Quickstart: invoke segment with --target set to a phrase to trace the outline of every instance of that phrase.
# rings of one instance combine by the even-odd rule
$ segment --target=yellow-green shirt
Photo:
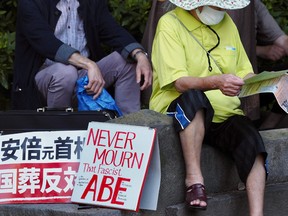
[[[208,27],[197,20],[187,11],[177,7],[176,9],[167,13],[159,20],[152,48],[153,80],[152,94],[150,101],[150,109],[166,114],[167,109],[172,101],[177,98],[180,94],[174,87],[174,82],[178,79],[186,76],[203,77],[226,73],[230,73],[242,78],[253,71],[252,67],[243,47],[236,27],[231,18],[226,14],[223,20],[218,24],[210,27],[216,31],[220,38],[220,45],[210,53],[216,61],[221,71],[210,57],[212,69],[211,73],[208,69],[208,61],[206,52],[193,38],[187,30],[187,28],[208,51],[217,44],[217,37]],[[240,101],[238,97],[232,97],[226,96],[219,90],[210,90],[205,92],[214,110],[213,122],[223,122],[229,117],[236,114],[243,115],[243,111],[240,108]],[[187,27],[182,26],[179,20]]]

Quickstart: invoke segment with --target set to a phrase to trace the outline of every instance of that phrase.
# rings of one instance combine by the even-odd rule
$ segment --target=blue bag
[[[78,110],[80,111],[95,110],[97,111],[102,110],[112,110],[117,112],[119,117],[123,115],[121,111],[116,104],[115,100],[112,97],[103,87],[103,89],[100,95],[94,100],[92,95],[87,94],[86,89],[83,87],[88,84],[88,76],[85,76],[77,80],[77,90],[78,106]]]

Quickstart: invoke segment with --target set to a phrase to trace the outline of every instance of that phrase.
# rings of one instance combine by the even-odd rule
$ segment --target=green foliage
[[[10,96],[9,91],[10,83],[9,83],[12,76],[13,62],[14,58],[15,42],[15,34],[16,14],[17,0],[2,0],[0,3],[0,61],[0,109],[3,110],[8,109],[9,105],[9,101]]]
[[[8,79],[9,73],[12,73],[12,67],[14,55],[15,39],[15,32],[10,33],[8,32],[1,33],[0,31],[0,82],[2,86],[6,89],[8,89]]]
[[[12,73],[12,68],[14,56],[15,42],[15,34],[16,12],[16,0],[7,0],[5,1],[1,1],[0,4],[0,16],[1,20],[0,25],[0,85],[6,89],[9,87],[8,78]]]
[[[263,4],[264,3],[271,14],[275,19],[286,34],[288,34],[288,9],[287,11],[288,5],[288,1],[286,0],[272,0],[274,1],[268,0],[263,0]]]
[[[152,0],[109,0],[109,4],[110,10],[112,14],[119,24],[123,26],[125,28],[140,42],[142,38],[148,17],[151,5]]]

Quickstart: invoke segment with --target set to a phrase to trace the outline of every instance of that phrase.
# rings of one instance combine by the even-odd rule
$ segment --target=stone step
[[[249,216],[248,205],[245,191],[237,191],[233,192],[210,195],[211,198],[208,201],[208,207],[206,211],[188,210],[184,203],[179,204],[167,207],[165,216],[229,216]],[[283,216],[288,214],[288,204],[287,206],[288,198],[288,183],[279,184],[267,185],[265,193],[264,216]]]
[[[167,207],[163,213],[151,211],[141,211],[137,213],[110,209],[87,206],[80,206],[76,204],[29,204],[7,205],[0,205],[0,216],[78,216],[148,216],[155,215],[159,216],[163,215],[168,216],[242,216],[248,216],[248,206],[245,191],[234,191],[232,192],[213,194],[209,194],[208,207],[206,211],[188,210],[184,203],[174,205]],[[278,183],[280,184],[267,185],[265,193],[265,199],[264,216],[282,216],[287,215],[288,209],[288,183]]]
[[[18,204],[4,205],[0,205],[0,216],[141,216],[148,213],[149,215],[149,212],[144,213],[143,211],[135,212],[123,210],[113,209],[101,207],[85,205],[81,205],[68,203],[63,203],[59,204]]]

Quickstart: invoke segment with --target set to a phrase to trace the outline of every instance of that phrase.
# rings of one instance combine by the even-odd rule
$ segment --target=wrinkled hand
[[[87,71],[88,80],[89,80],[87,85],[83,87],[86,89],[86,90],[88,94],[90,94],[94,95],[92,99],[96,99],[100,94],[105,84],[105,82],[103,78],[100,70],[96,63],[92,62],[89,65]]]
[[[244,83],[243,79],[240,78],[232,74],[223,74],[218,76],[217,85],[217,86],[221,91],[224,95],[229,96],[237,96],[240,92],[241,88]]]
[[[275,45],[269,45],[265,46],[257,46],[257,55],[264,59],[275,61],[279,60],[285,56],[286,54],[285,49],[282,48],[282,47]]]
[[[288,56],[288,35],[284,34],[285,35],[282,35],[275,40],[274,43],[276,45],[279,47],[283,48],[285,51],[286,56]]]
[[[139,83],[141,82],[141,79],[143,79],[143,83],[140,87],[141,90],[145,90],[146,89],[150,86],[151,86],[152,82],[152,68],[150,62],[146,56],[147,55],[141,54],[137,56],[136,74],[136,82]]]

